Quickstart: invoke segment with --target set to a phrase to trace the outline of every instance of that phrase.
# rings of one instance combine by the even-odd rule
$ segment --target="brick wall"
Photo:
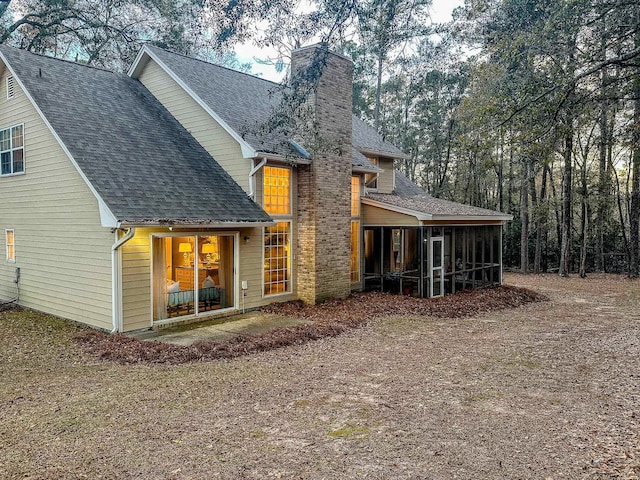
[[[352,128],[352,89],[353,67],[350,59],[327,51],[321,44],[296,50],[292,54],[292,77],[311,64],[324,66],[317,82],[317,86],[308,97],[305,105],[311,112],[310,117],[304,120],[306,126],[313,125],[309,131],[300,132],[300,140],[305,147],[312,151],[312,163],[308,166],[300,166],[298,171],[297,234],[297,290],[299,298],[308,303],[316,303],[331,298],[347,296],[350,292],[350,200]],[[313,66],[310,71],[318,71]]]

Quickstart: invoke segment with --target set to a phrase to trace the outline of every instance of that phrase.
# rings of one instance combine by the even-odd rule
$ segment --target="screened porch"
[[[501,225],[471,226],[365,227],[363,236],[364,246],[364,289],[381,291],[418,297],[435,297],[463,290],[502,284],[502,246],[501,241],[502,229]]]

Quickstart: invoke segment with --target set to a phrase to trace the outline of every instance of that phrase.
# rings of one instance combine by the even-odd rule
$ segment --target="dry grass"
[[[88,354],[73,340],[80,329],[54,318],[28,312],[0,312],[0,478],[74,479],[85,478],[200,479],[279,478],[313,479],[520,478],[637,478],[640,471],[638,407],[640,396],[640,282],[602,274],[588,279],[508,275],[506,282],[543,293],[551,300],[455,320],[411,313],[380,318],[338,336],[224,361],[166,365],[143,364],[127,365],[101,361]]]

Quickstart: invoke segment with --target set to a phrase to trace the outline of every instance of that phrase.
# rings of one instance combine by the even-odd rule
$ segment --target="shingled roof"
[[[35,54],[0,45],[0,54],[66,147],[84,175],[121,225],[156,224],[205,224],[237,222],[270,222],[270,218],[257,204],[253,202],[225,171],[140,82],[125,75]]]
[[[431,217],[463,217],[484,218],[488,220],[509,220],[511,216],[498,211],[490,210],[433,197],[408,179],[401,171],[395,171],[395,190],[390,194],[368,192],[364,200],[368,199],[378,203],[390,206],[392,210],[399,210],[405,213],[415,212],[419,216],[423,215]]]
[[[271,153],[286,156],[300,156],[291,146],[290,140],[282,130],[264,128],[277,110],[282,99],[284,90],[289,87],[248,74],[152,46],[148,44],[143,51],[147,52],[178,78],[212,111],[217,115],[256,152]],[[353,115],[353,144],[355,148],[353,152],[352,164],[357,171],[381,171],[357,150],[398,158],[406,157],[401,151],[381,138],[375,130],[357,117]]]

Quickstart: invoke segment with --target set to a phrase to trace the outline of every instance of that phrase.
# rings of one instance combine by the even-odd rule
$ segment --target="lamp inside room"
[[[187,242],[181,242],[183,243],[179,243],[179,252],[184,254],[184,266],[190,266],[189,260],[192,249],[191,243]]]
[[[217,250],[215,245],[211,243],[207,243],[202,245],[202,253],[207,255],[206,256],[206,261],[208,265],[210,265],[212,260],[212,254],[216,253]]]

